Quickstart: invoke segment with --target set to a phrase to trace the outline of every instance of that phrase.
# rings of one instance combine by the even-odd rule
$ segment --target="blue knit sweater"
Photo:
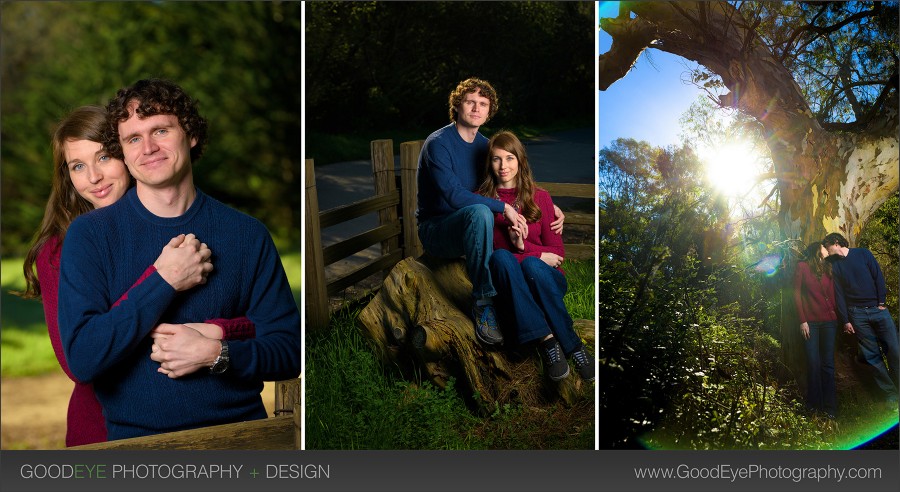
[[[494,213],[503,213],[504,203],[499,200],[478,195],[475,191],[480,184],[479,177],[486,162],[488,139],[478,132],[473,143],[468,143],[459,134],[454,122],[430,134],[424,144],[419,157],[417,180],[418,186],[418,206],[417,217],[422,220],[436,216],[448,214],[469,205],[484,204]]]
[[[885,280],[881,269],[871,252],[864,248],[850,248],[846,257],[841,257],[837,255],[830,256],[835,288],[835,297],[839,320],[842,325],[848,322],[848,307],[854,306],[865,307],[873,307],[886,301],[886,291]]]
[[[58,311],[62,345],[72,373],[81,381],[92,383],[104,410],[110,440],[267,417],[260,395],[264,381],[297,377],[301,369],[301,337],[300,317],[276,249],[265,227],[257,220],[228,207],[199,191],[187,213],[175,218],[161,218],[150,213],[140,202],[134,188],[114,204],[78,217],[69,228],[62,252]],[[233,318],[245,315],[256,324],[256,339],[229,342],[231,365],[224,375],[212,375],[203,370],[174,380],[157,372],[159,364],[150,359],[152,341],[147,334],[159,323],[180,323],[217,318]],[[213,270],[207,282],[179,294],[156,272],[132,289],[115,310],[107,309],[159,255],[170,239],[182,233],[193,233],[212,250]]]

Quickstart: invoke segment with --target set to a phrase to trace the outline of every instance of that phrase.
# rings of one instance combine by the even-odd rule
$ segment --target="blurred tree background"
[[[75,107],[88,104],[105,105],[117,89],[143,78],[156,77],[169,79],[181,85],[198,103],[210,126],[209,144],[203,158],[194,165],[195,184],[208,194],[261,220],[269,228],[280,250],[299,250],[300,241],[301,95],[301,2],[159,2],[4,2],[2,6],[2,92],[2,256],[23,255],[32,236],[39,225],[50,188],[51,162],[50,136],[57,122]]]
[[[316,159],[317,164],[354,156],[335,155],[333,147],[347,145],[347,138],[358,134],[364,141],[363,152],[367,152],[369,138],[397,138],[383,134],[386,129],[410,132],[410,138],[424,139],[429,133],[449,122],[447,97],[459,81],[472,76],[490,81],[499,92],[500,112],[487,126],[494,128],[527,125],[533,127],[571,127],[593,126],[593,64],[594,2],[308,2],[307,6],[306,73],[307,157]]]

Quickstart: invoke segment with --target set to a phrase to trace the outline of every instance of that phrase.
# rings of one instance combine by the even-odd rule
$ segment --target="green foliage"
[[[459,81],[473,75],[490,81],[500,93],[500,112],[491,123],[504,127],[514,122],[540,125],[559,120],[593,121],[593,2],[309,2],[306,9],[307,123],[315,132],[339,134],[389,127],[432,131],[448,122],[447,96]],[[471,19],[490,19],[489,23],[467,26]]]
[[[36,375],[58,370],[58,364],[48,336],[41,302],[33,299],[24,299],[9,292],[24,292],[25,282],[22,273],[22,258],[4,258],[0,267],[2,278],[0,282],[0,303],[4,307],[0,313],[0,328],[2,332],[0,339],[0,376],[5,377]]]
[[[0,326],[2,326],[2,337],[0,337],[0,376],[4,377],[27,376],[47,373],[60,368],[52,348],[45,323],[42,304],[38,301],[21,298],[9,293],[5,285],[0,296],[3,307],[0,317]]]
[[[488,419],[476,417],[466,404],[465,397],[452,383],[442,390],[421,379],[406,381],[398,368],[382,367],[355,325],[360,307],[346,307],[332,315],[328,331],[307,336],[305,373],[306,423],[306,445],[308,449],[593,449],[594,420],[572,422],[572,410],[554,406],[548,409],[538,409],[510,403],[496,406]],[[593,318],[593,288],[594,268],[592,262],[566,261],[566,268],[569,290],[564,300],[573,318]],[[584,401],[576,414],[585,415],[592,402]]]
[[[595,272],[593,262],[574,260],[566,260],[563,266],[569,287],[563,299],[570,316],[574,319],[594,319],[595,309],[595,291],[594,276]]]
[[[674,390],[675,395],[660,424],[644,438],[648,446],[687,449],[770,449],[827,448],[830,443],[823,441],[820,429],[804,414],[802,403],[796,400],[796,388],[782,388],[774,368],[778,367],[779,345],[772,337],[760,332],[753,319],[736,319],[721,312],[709,317],[729,322],[720,325],[704,323],[693,327],[693,339],[685,353],[684,365],[679,367],[681,374]]]
[[[881,267],[886,280],[887,296],[887,306],[896,318],[900,304],[898,300],[898,284],[897,280],[900,276],[900,229],[898,229],[898,218],[900,214],[899,195],[895,194],[890,198],[876,211],[865,225],[857,241],[859,246],[871,249]]]
[[[357,312],[344,311],[333,318],[330,328],[324,335],[308,338],[306,368],[306,445],[308,449],[456,449],[472,447],[470,432],[476,422],[450,384],[444,389],[435,388],[429,383],[418,384],[400,381],[387,376],[354,325]]]
[[[3,115],[2,144],[3,177],[2,188],[3,255],[22,254],[41,219],[49,188],[51,155],[49,140],[56,122],[75,107],[87,104],[105,104],[119,88],[149,76],[172,79],[199,101],[202,114],[210,121],[210,138],[206,153],[193,167],[196,185],[211,195],[260,219],[269,228],[280,247],[300,245],[300,195],[297,191],[302,159],[299,143],[301,116],[301,3],[287,2],[3,2],[2,7],[2,91],[0,106]]]
[[[618,448],[657,446],[702,449],[735,448],[817,448],[826,445],[817,430],[798,410],[797,393],[780,363],[780,345],[769,332],[778,326],[777,281],[756,268],[759,257],[776,251],[774,246],[748,252],[755,261],[744,261],[749,249],[730,247],[727,209],[719,197],[696,185],[700,164],[689,148],[655,149],[643,142],[621,139],[600,153],[599,267],[598,286],[600,380],[609,382],[600,386],[599,413],[613,423],[600,428],[601,447]],[[759,231],[751,226],[743,237],[746,243],[756,247]]]
[[[812,110],[821,122],[834,123],[865,121],[868,112],[881,110],[886,101],[879,98],[883,90],[891,90],[890,79],[896,76],[897,64],[897,53],[900,46],[897,32],[898,18],[898,4],[894,2],[853,1],[849,2],[755,2],[743,10],[743,16],[751,22],[759,19],[758,33],[777,58],[792,72]],[[887,103],[888,108],[897,103]]]
[[[900,44],[897,28],[898,20],[898,2],[849,1],[845,2],[793,2],[741,2],[734,5],[739,15],[728,21],[752,27],[759,38],[748,37],[745,42],[748,54],[761,47],[771,52],[775,63],[790,71],[815,118],[825,127],[832,129],[863,129],[873,115],[892,111],[896,104],[888,95],[896,92],[897,54]],[[720,76],[701,65],[690,70],[689,81],[715,99],[727,92]],[[731,25],[717,27],[727,31]]]

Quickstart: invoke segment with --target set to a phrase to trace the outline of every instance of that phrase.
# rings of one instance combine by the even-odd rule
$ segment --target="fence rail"
[[[323,211],[319,210],[313,159],[306,159],[306,228],[305,267],[306,325],[308,329],[317,330],[327,327],[330,315],[328,297],[380,271],[387,272],[399,261],[407,256],[420,257],[423,251],[417,232],[415,219],[418,157],[424,144],[423,140],[400,143],[399,180],[395,173],[392,139],[371,141],[372,172],[376,196]],[[339,224],[377,211],[379,219],[377,227],[325,247],[322,246],[321,229]],[[325,267],[380,243],[382,255],[362,265],[330,280],[326,278]],[[595,198],[594,184],[539,182],[538,186],[544,188],[554,197]],[[588,259],[594,256],[594,244],[569,243],[564,243],[567,259]],[[566,226],[594,226],[594,214],[566,211]]]
[[[79,446],[66,448],[72,450],[207,450],[300,450],[302,445],[301,432],[301,379],[276,382],[275,393],[275,416],[265,419],[219,425],[201,428]]]

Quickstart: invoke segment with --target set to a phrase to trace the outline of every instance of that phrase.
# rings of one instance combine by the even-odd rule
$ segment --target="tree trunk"
[[[601,27],[614,38],[610,51],[599,57],[600,89],[604,90],[628,71],[644,48],[651,47],[696,61],[721,77],[730,93],[720,97],[721,106],[736,108],[756,118],[764,128],[773,161],[780,201],[779,224],[784,238],[795,240],[804,245],[831,232],[841,232],[853,246],[862,228],[874,212],[897,190],[900,183],[900,157],[897,133],[898,127],[896,90],[884,107],[891,108],[856,132],[828,131],[816,120],[792,74],[770,51],[751,25],[746,22],[732,4],[724,2],[627,2],[627,8],[638,16],[631,18],[627,14],[600,20]],[[803,357],[796,314],[790,309],[784,309],[782,339],[787,363],[797,370]],[[784,305],[790,307],[790,278],[786,278]]]
[[[584,395],[584,384],[574,373],[557,384],[540,376],[540,360],[535,351],[485,347],[475,338],[473,322],[468,314],[471,310],[471,284],[467,277],[463,260],[448,261],[425,258],[420,262],[408,256],[394,267],[376,295],[357,317],[362,331],[383,363],[397,366],[407,375],[421,374],[439,387],[445,387],[452,376],[465,396],[477,395],[474,402],[483,412],[490,412],[499,404],[516,401],[539,405],[558,398],[570,404]],[[576,331],[593,346],[593,321],[576,323]]]

